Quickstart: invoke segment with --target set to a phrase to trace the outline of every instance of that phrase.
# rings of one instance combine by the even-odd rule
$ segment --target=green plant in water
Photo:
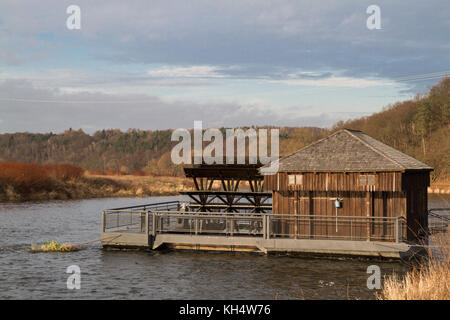
[[[67,244],[60,244],[56,241],[48,241],[38,249],[36,247],[33,243],[31,250],[31,251],[46,252],[62,252],[75,251],[79,250],[79,246]]]

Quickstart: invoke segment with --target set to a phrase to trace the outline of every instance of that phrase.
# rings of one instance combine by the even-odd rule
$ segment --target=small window
[[[373,175],[360,175],[359,180],[360,185],[374,185],[375,183],[375,176]]]
[[[359,180],[360,185],[366,185],[366,176],[364,175],[360,175]]]
[[[295,175],[288,175],[289,182],[288,180],[289,185],[294,185],[295,183]]]
[[[303,182],[303,175],[299,174],[295,175],[293,174],[289,174],[288,177],[288,184],[291,185],[301,185]]]

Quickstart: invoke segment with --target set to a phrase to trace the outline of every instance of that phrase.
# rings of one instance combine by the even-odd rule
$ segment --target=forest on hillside
[[[348,128],[360,130],[373,137],[433,167],[432,179],[449,179],[450,153],[450,77],[445,77],[425,94],[417,95],[414,99],[394,104],[385,108],[381,112],[362,118],[337,123],[331,130],[334,131],[343,128]]]
[[[77,165],[89,170],[110,170],[128,173],[139,171],[155,174],[170,175],[182,175],[181,167],[173,165],[170,155],[171,149],[177,142],[171,142],[171,130],[148,130],[130,129],[125,132],[115,129],[105,129],[90,135],[80,130],[71,129],[59,134],[49,133],[12,133],[0,134],[0,161],[29,162],[43,164],[53,164],[64,163]],[[449,179],[450,149],[450,78],[446,77],[434,86],[427,92],[407,101],[400,102],[384,108],[381,112],[362,118],[336,123],[332,128],[326,129],[310,127],[280,127],[280,155],[286,155],[299,149],[342,128],[357,129],[434,167],[433,180]]]

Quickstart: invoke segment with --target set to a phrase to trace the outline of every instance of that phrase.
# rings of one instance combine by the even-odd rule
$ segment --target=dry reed
[[[448,232],[443,235],[436,237],[435,242],[433,246],[428,247],[428,257],[419,267],[415,267],[404,276],[400,277],[394,274],[385,278],[383,287],[381,293],[376,297],[381,300],[450,300],[450,233]]]

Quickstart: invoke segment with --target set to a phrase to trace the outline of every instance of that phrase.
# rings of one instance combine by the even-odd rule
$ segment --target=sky
[[[92,133],[100,129],[118,128],[122,130],[137,128],[146,130],[192,128],[196,120],[203,121],[203,127],[232,127],[256,125],[330,127],[337,121],[367,116],[400,101],[406,100],[424,92],[450,71],[450,4],[447,0],[371,1],[359,0],[323,0],[319,1],[253,0],[195,1],[44,0],[40,1],[0,0],[0,132],[61,132],[70,128]],[[80,7],[80,29],[67,29],[67,9],[71,4]],[[368,29],[367,22],[374,14],[366,11],[372,4],[380,8],[380,29]]]

